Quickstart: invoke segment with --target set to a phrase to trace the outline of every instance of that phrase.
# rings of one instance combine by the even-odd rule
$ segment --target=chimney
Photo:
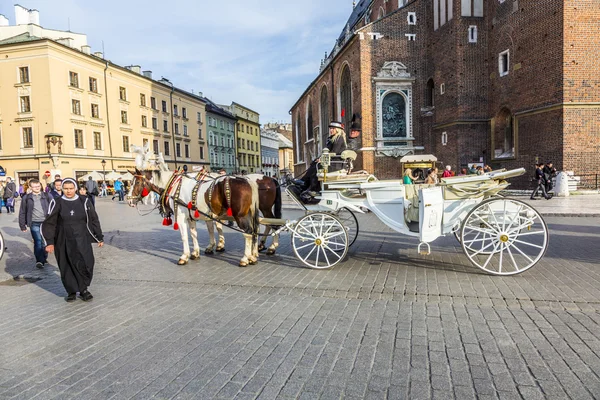
[[[93,55],[99,58],[103,59],[104,57],[103,58],[103,53],[101,52],[96,52],[94,53],[93,54]]]
[[[9,21],[4,15],[0,14],[0,27],[7,26],[9,26]]]
[[[17,4],[16,3],[14,7],[15,13],[15,25],[26,25],[30,23],[29,12],[29,10]]]
[[[130,69],[134,72],[138,74],[141,74],[141,66],[137,65],[132,65]]]
[[[70,38],[58,38],[60,39],[56,39],[56,43],[57,42],[66,46],[72,47],[71,43],[72,39]]]
[[[85,45],[81,47],[81,51],[85,54],[90,55],[91,53],[91,47],[89,45]]]
[[[151,79],[152,79],[152,71],[143,71],[143,75],[148,78]]]
[[[34,24],[40,26],[39,11],[34,9],[33,10],[29,10],[29,23]]]
[[[203,97],[203,92],[199,91],[198,94],[199,97]]]

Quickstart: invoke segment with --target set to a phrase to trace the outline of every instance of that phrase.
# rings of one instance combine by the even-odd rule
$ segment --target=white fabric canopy
[[[90,175],[94,181],[103,180],[103,178],[102,174],[96,171],[93,171],[83,176],[78,179],[80,181],[85,181],[89,180]]]
[[[133,176],[130,172],[126,172],[121,176],[122,178],[122,180],[133,180]]]
[[[119,178],[122,178],[122,175],[116,171],[106,172],[106,180],[113,181]]]

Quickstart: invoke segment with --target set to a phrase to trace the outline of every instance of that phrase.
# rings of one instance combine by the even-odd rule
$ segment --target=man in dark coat
[[[547,193],[551,191],[553,189],[553,185],[552,180],[556,175],[556,168],[553,167],[553,165],[552,161],[548,161],[544,167],[543,166],[543,170],[545,181],[546,191]]]
[[[530,200],[537,200],[535,197],[540,189],[542,194],[548,201],[552,196],[548,195],[546,191],[546,184],[545,177],[543,171],[544,163],[536,164],[535,179],[536,187],[531,195]]]
[[[99,193],[98,185],[96,181],[93,180],[91,176],[90,176],[85,184],[87,191],[88,196],[91,201],[93,206],[95,207],[95,198]]]
[[[103,247],[103,235],[97,213],[88,198],[77,195],[77,182],[71,178],[66,178],[62,183],[63,195],[51,201],[49,214],[42,226],[42,233],[47,245],[46,251],[55,252],[61,275],[61,279],[68,295],[65,299],[69,302],[76,300],[76,294],[78,291],[83,301],[90,301],[93,297],[88,289],[93,277],[93,269],[95,261],[91,243],[97,242],[99,247]]]
[[[49,192],[49,193],[52,197],[54,199],[58,198],[62,196],[62,179],[58,178],[54,180],[53,187]]]
[[[7,210],[8,213],[13,212],[14,214],[14,195],[16,192],[16,186],[11,177],[7,177],[6,182],[6,187],[5,185],[3,197]]]
[[[32,179],[29,183],[32,192],[25,194],[21,202],[19,213],[19,224],[20,228],[23,232],[27,232],[27,227],[29,227],[34,243],[34,253],[36,260],[36,268],[42,268],[47,262],[47,253],[44,248],[44,243],[41,232],[41,226],[43,222],[48,214],[50,202],[52,199],[50,195],[42,191],[42,185],[40,181],[36,179]]]

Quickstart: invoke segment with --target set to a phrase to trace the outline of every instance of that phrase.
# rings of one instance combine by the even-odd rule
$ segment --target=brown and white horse
[[[199,174],[185,174],[162,169],[141,171],[137,169],[131,172],[134,178],[128,197],[129,204],[133,206],[149,193],[154,192],[160,194],[165,204],[174,214],[174,229],[180,230],[183,243],[183,253],[178,261],[178,265],[185,265],[189,259],[196,259],[200,257],[200,250],[197,238],[196,221],[210,216],[217,219],[226,217],[229,212],[236,222],[238,227],[244,232],[245,242],[244,256],[240,261],[239,266],[245,266],[256,263],[258,259],[258,244],[257,237],[259,230],[259,197],[257,184],[248,179],[225,176],[209,177],[205,173],[203,178],[199,178]],[[188,228],[191,233],[193,244],[193,252],[190,252],[188,237]],[[211,224],[207,224],[211,235]]]

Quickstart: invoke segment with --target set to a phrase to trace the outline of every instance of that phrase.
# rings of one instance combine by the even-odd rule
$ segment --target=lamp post
[[[103,159],[101,162],[101,163],[103,170],[103,181],[104,185],[106,183],[105,170],[106,161]]]

